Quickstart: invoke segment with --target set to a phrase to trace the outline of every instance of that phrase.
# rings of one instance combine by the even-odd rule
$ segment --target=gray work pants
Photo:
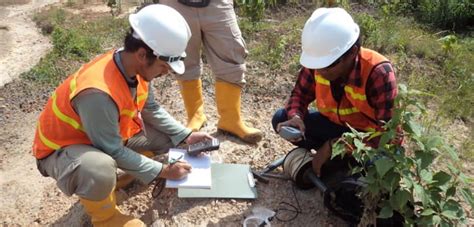
[[[238,25],[236,15],[233,8],[233,0],[211,0],[207,7],[197,8],[184,5],[175,0],[160,0],[160,3],[167,5],[177,10],[186,20],[191,30],[192,36],[188,43],[186,50],[187,57],[184,60],[186,71],[181,75],[176,76],[178,80],[191,80],[198,79],[202,73],[201,47],[211,68],[216,79],[241,86],[245,85],[244,73],[246,69],[245,63],[245,59],[248,53],[246,49],[246,45]]]
[[[46,158],[37,161],[39,171],[45,176],[49,176],[55,179],[60,190],[69,196],[75,194],[82,198],[93,200],[101,200],[107,197],[115,187],[116,183],[116,177],[117,165],[112,157],[100,150],[90,145],[80,144],[65,147],[57,150]],[[167,152],[173,145],[169,137],[166,135],[147,126],[147,134],[140,133],[128,140],[126,146],[135,151],[152,151],[156,154],[161,154]]]

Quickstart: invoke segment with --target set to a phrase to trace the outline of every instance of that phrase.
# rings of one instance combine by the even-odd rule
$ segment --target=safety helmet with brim
[[[183,60],[186,56],[185,50],[188,42],[191,36],[190,28],[184,18],[174,9],[168,6],[160,4],[153,4],[145,7],[136,13],[130,15],[129,20],[130,24],[134,31],[133,37],[141,40],[152,49],[157,58],[166,62],[174,72],[180,74],[184,73],[185,69]]]
[[[359,27],[345,10],[341,8],[317,8],[306,22],[302,34],[302,53],[300,58],[300,62],[304,67],[314,69],[320,69],[328,67],[350,49],[359,37],[360,31]]]

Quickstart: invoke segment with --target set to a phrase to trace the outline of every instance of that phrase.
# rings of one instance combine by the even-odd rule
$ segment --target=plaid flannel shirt
[[[387,121],[391,119],[394,104],[394,100],[398,93],[395,75],[394,71],[390,63],[384,63],[377,65],[369,76],[366,87],[366,94],[369,105],[375,110],[376,121],[382,125],[382,121]],[[293,90],[286,106],[286,109],[289,119],[296,115],[303,117],[308,113],[308,105],[316,99],[315,90],[315,79],[311,69],[303,67],[300,72]],[[360,73],[360,55],[356,57],[355,67],[351,72],[347,79],[346,84],[351,84],[359,87],[362,83]]]

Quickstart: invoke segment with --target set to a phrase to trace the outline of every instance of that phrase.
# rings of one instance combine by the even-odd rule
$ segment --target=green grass
[[[22,78],[40,83],[55,85],[71,73],[77,70],[83,63],[87,62],[95,56],[109,49],[120,46],[124,35],[128,25],[125,19],[117,19],[110,16],[106,16],[90,21],[76,15],[71,14],[64,10],[59,8],[52,8],[34,15],[34,19],[45,34],[50,34],[53,45],[53,50],[40,60],[40,62],[28,72],[22,74]]]
[[[279,21],[272,20],[268,21],[252,22],[246,19],[239,20],[239,25],[248,44],[248,48],[250,52],[249,59],[253,61],[264,63],[270,69],[275,72],[288,71],[293,74],[296,73],[299,68],[299,56],[301,48],[300,41],[301,32],[305,21],[307,19],[307,15],[301,15],[293,17],[285,18],[285,20]]]

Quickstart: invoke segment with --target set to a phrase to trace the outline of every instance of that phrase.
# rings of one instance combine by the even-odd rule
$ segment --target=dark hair
[[[126,35],[124,39],[124,50],[127,52],[133,52],[131,53],[138,51],[139,48],[144,48],[146,51],[146,57],[148,61],[148,64],[151,65],[156,58],[156,55],[154,55],[153,50],[141,40],[134,37],[133,36],[133,32],[134,32],[133,28],[130,28],[130,30]]]

